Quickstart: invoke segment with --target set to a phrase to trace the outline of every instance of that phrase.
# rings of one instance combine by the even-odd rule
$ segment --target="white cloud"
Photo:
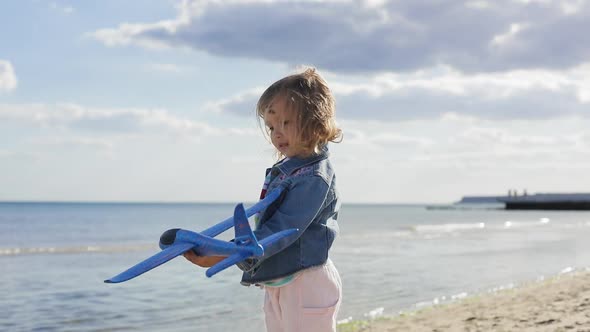
[[[496,35],[492,38],[491,44],[494,46],[503,46],[508,43],[514,40],[519,32],[523,31],[528,25],[529,24],[511,23],[509,29],[510,30],[505,33]]]
[[[422,119],[403,122],[352,120],[346,120],[341,123],[344,133],[344,142],[332,146],[334,163],[339,176],[342,195],[348,201],[376,202],[380,201],[409,202],[450,202],[468,194],[501,194],[512,188],[528,188],[529,192],[568,191],[585,190],[590,184],[590,178],[584,175],[590,165],[590,137],[586,128],[590,127],[590,119],[572,116],[550,120],[526,121],[508,121],[486,120],[450,114],[438,120]],[[394,144],[372,139],[381,137],[402,138]]]
[[[479,159],[492,164],[503,163],[516,156],[530,157],[530,165],[543,161],[534,159],[535,155],[562,157],[590,161],[590,143],[586,128],[590,123],[590,119],[571,117],[554,120],[539,120],[533,125],[528,121],[514,121],[510,122],[476,119],[467,119],[455,116],[451,116],[438,120],[417,120],[403,123],[395,122],[349,120],[342,122],[345,136],[344,145],[351,144],[360,148],[376,144],[391,151],[403,152],[405,158],[417,160],[443,161],[456,160],[461,161]],[[387,159],[385,156],[377,159]]]
[[[587,0],[566,0],[561,2],[561,7],[564,14],[569,15],[573,15],[578,13],[583,10],[585,5],[586,5]]]
[[[29,164],[39,160],[40,156],[38,154],[27,152],[19,151],[15,151],[0,149],[0,160],[13,161],[17,161]]]
[[[253,114],[256,107],[257,101],[265,89],[260,87],[258,88],[253,88],[236,94],[227,98],[215,101],[208,102],[204,108],[207,111],[218,113],[230,113],[243,116],[249,116]]]
[[[17,86],[17,78],[12,64],[8,61],[0,59],[0,91],[9,91],[14,90]]]
[[[538,4],[552,8],[556,8],[560,10],[564,15],[573,15],[578,13],[583,9],[586,4],[587,0],[513,0],[518,3],[529,4]]]
[[[466,7],[471,8],[483,10],[488,9],[492,7],[492,5],[489,1],[481,0],[475,0],[473,1],[467,1],[465,4]]]
[[[542,119],[576,115],[589,116],[590,90],[590,62],[565,71],[547,70],[517,70],[493,73],[463,73],[448,67],[443,66],[407,73],[385,73],[369,76],[328,74],[329,84],[336,97],[338,117],[348,119],[376,119],[407,120],[432,117],[437,118],[450,113],[478,118],[507,119]],[[264,88],[257,88],[242,92],[222,100],[210,102],[206,109],[218,112],[226,112],[246,116],[251,115],[257,101]]]
[[[407,149],[426,148],[435,145],[431,138],[427,137],[421,137],[414,135],[407,135],[391,132],[386,129],[382,131],[375,132],[362,130],[362,126],[357,125],[355,128],[354,124],[352,127],[347,127],[344,132],[345,143],[361,146],[365,149],[377,150],[398,149],[409,148]]]
[[[114,144],[111,140],[106,139],[102,138],[86,137],[75,136],[77,137],[39,137],[33,138],[29,141],[37,145],[56,146],[85,146],[108,150],[113,148]]]
[[[524,121],[517,123],[512,123],[508,126],[492,121],[477,121],[475,125],[440,123],[429,121],[422,121],[415,124],[423,127],[420,132],[431,142],[419,149],[406,149],[404,153],[409,159],[420,160],[427,160],[434,165],[443,165],[449,163],[479,163],[488,167],[502,166],[519,167],[537,167],[548,162],[568,161],[590,162],[590,148],[583,127],[590,124],[590,120],[573,119],[539,122],[536,127],[531,128],[529,124]],[[401,136],[408,130],[400,127]],[[372,131],[378,130],[372,127]],[[559,125],[558,129],[553,127]]]
[[[590,30],[590,6],[584,1],[524,1],[502,0],[491,2],[470,0],[436,3],[427,0],[405,1],[251,1],[185,1],[180,5],[178,17],[153,23],[123,23],[117,27],[98,30],[90,35],[109,46],[118,46],[134,44],[155,48],[179,47],[190,48],[220,56],[254,58],[289,64],[312,63],[318,67],[338,72],[409,71],[441,65],[448,65],[463,71],[479,72],[513,70],[517,68],[571,68],[587,60],[590,50],[590,37],[580,32]],[[489,47],[491,43],[502,48]]]
[[[57,10],[67,15],[73,14],[75,10],[73,7],[66,5],[61,5],[55,2],[52,2],[51,1],[50,6],[52,9]]]
[[[164,133],[188,136],[220,136],[230,133],[241,135],[253,135],[255,130],[250,131],[239,129],[214,127],[206,123],[178,117],[165,110],[159,109],[111,108],[98,108],[86,107],[81,105],[64,103],[65,104],[0,104],[0,119],[5,123],[9,121],[24,124],[31,124],[42,127],[57,128],[98,133],[125,134],[131,134],[140,132],[160,134]]]
[[[133,42],[135,44],[151,49],[166,49],[170,47],[167,43],[148,38],[141,38],[140,34],[153,29],[162,29],[162,31],[169,31],[171,28],[169,22],[162,22],[160,23],[151,25],[131,24],[122,24],[116,29],[101,29],[88,35],[99,40],[109,47],[127,45]]]
[[[183,74],[192,72],[196,70],[194,67],[180,65],[172,63],[152,63],[147,66],[147,69],[151,71],[174,74]]]

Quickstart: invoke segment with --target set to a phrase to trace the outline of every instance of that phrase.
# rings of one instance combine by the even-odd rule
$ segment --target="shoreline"
[[[338,332],[357,332],[366,331],[375,332],[408,331],[440,332],[445,331],[453,332],[478,331],[590,331],[590,270],[586,269],[551,277],[543,280],[525,282],[515,287],[488,293],[480,293],[450,302],[431,306],[389,317],[384,316],[369,320],[356,320],[338,325]]]

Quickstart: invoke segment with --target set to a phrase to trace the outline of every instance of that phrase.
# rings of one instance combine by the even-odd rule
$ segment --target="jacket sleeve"
[[[329,187],[325,180],[321,176],[314,175],[314,176],[299,178],[294,181],[281,204],[271,217],[262,224],[259,229],[254,231],[256,238],[260,240],[280,231],[294,228],[298,229],[297,236],[292,239],[286,246],[290,245],[299,238],[312,222],[323,206],[328,193]],[[249,259],[237,265],[241,269],[247,272],[252,270],[266,259],[278,252],[265,252],[262,257],[255,259]]]

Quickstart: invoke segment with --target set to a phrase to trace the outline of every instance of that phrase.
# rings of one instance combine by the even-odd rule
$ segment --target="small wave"
[[[566,228],[585,227],[590,226],[590,221],[586,222],[571,223],[553,222],[550,218],[542,217],[535,221],[519,221],[507,220],[502,223],[495,222],[487,223],[482,222],[476,223],[456,223],[442,224],[438,225],[434,224],[418,225],[409,227],[410,230],[417,233],[433,233],[442,234],[462,231],[479,230],[505,230],[529,228],[546,227]]]
[[[461,292],[463,293],[456,294],[451,296],[451,300],[453,301],[462,299],[467,297],[468,295],[468,293],[466,292]]]
[[[371,319],[375,319],[383,315],[384,309],[384,307],[379,307],[375,309],[368,312],[363,315],[364,317],[373,320]]]
[[[486,292],[489,293],[497,293],[501,291],[512,289],[513,289],[518,286],[517,285],[513,283],[509,283],[507,284],[501,285],[487,289]]]
[[[370,231],[361,233],[353,233],[338,235],[343,239],[348,239],[346,240],[355,239],[374,239],[379,240],[379,239],[402,238],[413,238],[415,231],[409,227],[411,229],[403,230],[392,231],[374,232]]]
[[[442,205],[429,205],[425,206],[425,209],[430,210],[503,210],[505,209],[503,204],[495,204],[464,204]]]
[[[340,320],[337,321],[337,325],[347,324],[353,321],[353,317],[351,316],[348,317],[344,319]]]
[[[508,220],[509,221],[504,222],[503,228],[526,228],[544,226],[549,224],[551,219],[547,218],[542,218],[538,220],[540,221],[534,221],[530,222],[528,221],[516,222]],[[561,226],[565,226],[567,225],[563,225]]]
[[[460,300],[468,297],[470,295],[466,292],[462,292],[460,293],[448,296],[444,296],[437,297],[430,301],[426,301],[420,302],[414,304],[414,307],[420,309],[420,308],[436,306],[438,305]]]
[[[102,246],[83,246],[61,247],[35,247],[13,248],[0,248],[0,256],[34,255],[53,254],[65,254],[88,253],[107,253],[128,252],[149,250],[157,248],[157,246],[150,244],[140,244],[138,245],[118,245]]]
[[[459,224],[461,223],[453,224],[429,225],[417,225],[412,228],[417,232],[436,232],[434,233],[447,232],[445,233],[452,232],[462,230],[469,230],[482,229],[486,227],[485,223],[481,222],[482,223],[473,223]]]
[[[572,267],[567,267],[563,269],[559,272],[560,275],[567,274],[574,272],[576,270]]]
[[[414,307],[419,309],[425,307],[429,307],[450,302],[452,302],[464,299],[474,295],[488,294],[492,294],[525,286],[530,283],[525,281],[519,284],[515,283],[509,283],[490,288],[484,290],[476,291],[472,294],[466,292],[462,292],[454,295],[437,297],[432,300],[415,303]],[[590,272],[590,267],[579,268],[568,266],[559,271],[559,272],[553,276],[559,277],[560,276],[574,274],[578,272]],[[541,275],[535,278],[535,282],[541,282],[547,278]]]

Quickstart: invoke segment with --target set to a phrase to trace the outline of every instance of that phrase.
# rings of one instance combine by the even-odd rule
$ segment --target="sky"
[[[3,2],[0,6],[0,201],[76,201],[249,202],[256,201],[266,168],[276,161],[272,146],[262,135],[254,111],[258,96],[273,82],[306,66],[315,66],[328,82],[336,98],[337,121],[345,136],[341,143],[329,145],[343,203],[451,203],[466,195],[504,195],[510,190],[532,193],[563,192],[590,192],[590,34],[590,0],[432,0],[428,1],[346,0],[213,0],[191,1],[151,0],[59,1],[25,0]]]

